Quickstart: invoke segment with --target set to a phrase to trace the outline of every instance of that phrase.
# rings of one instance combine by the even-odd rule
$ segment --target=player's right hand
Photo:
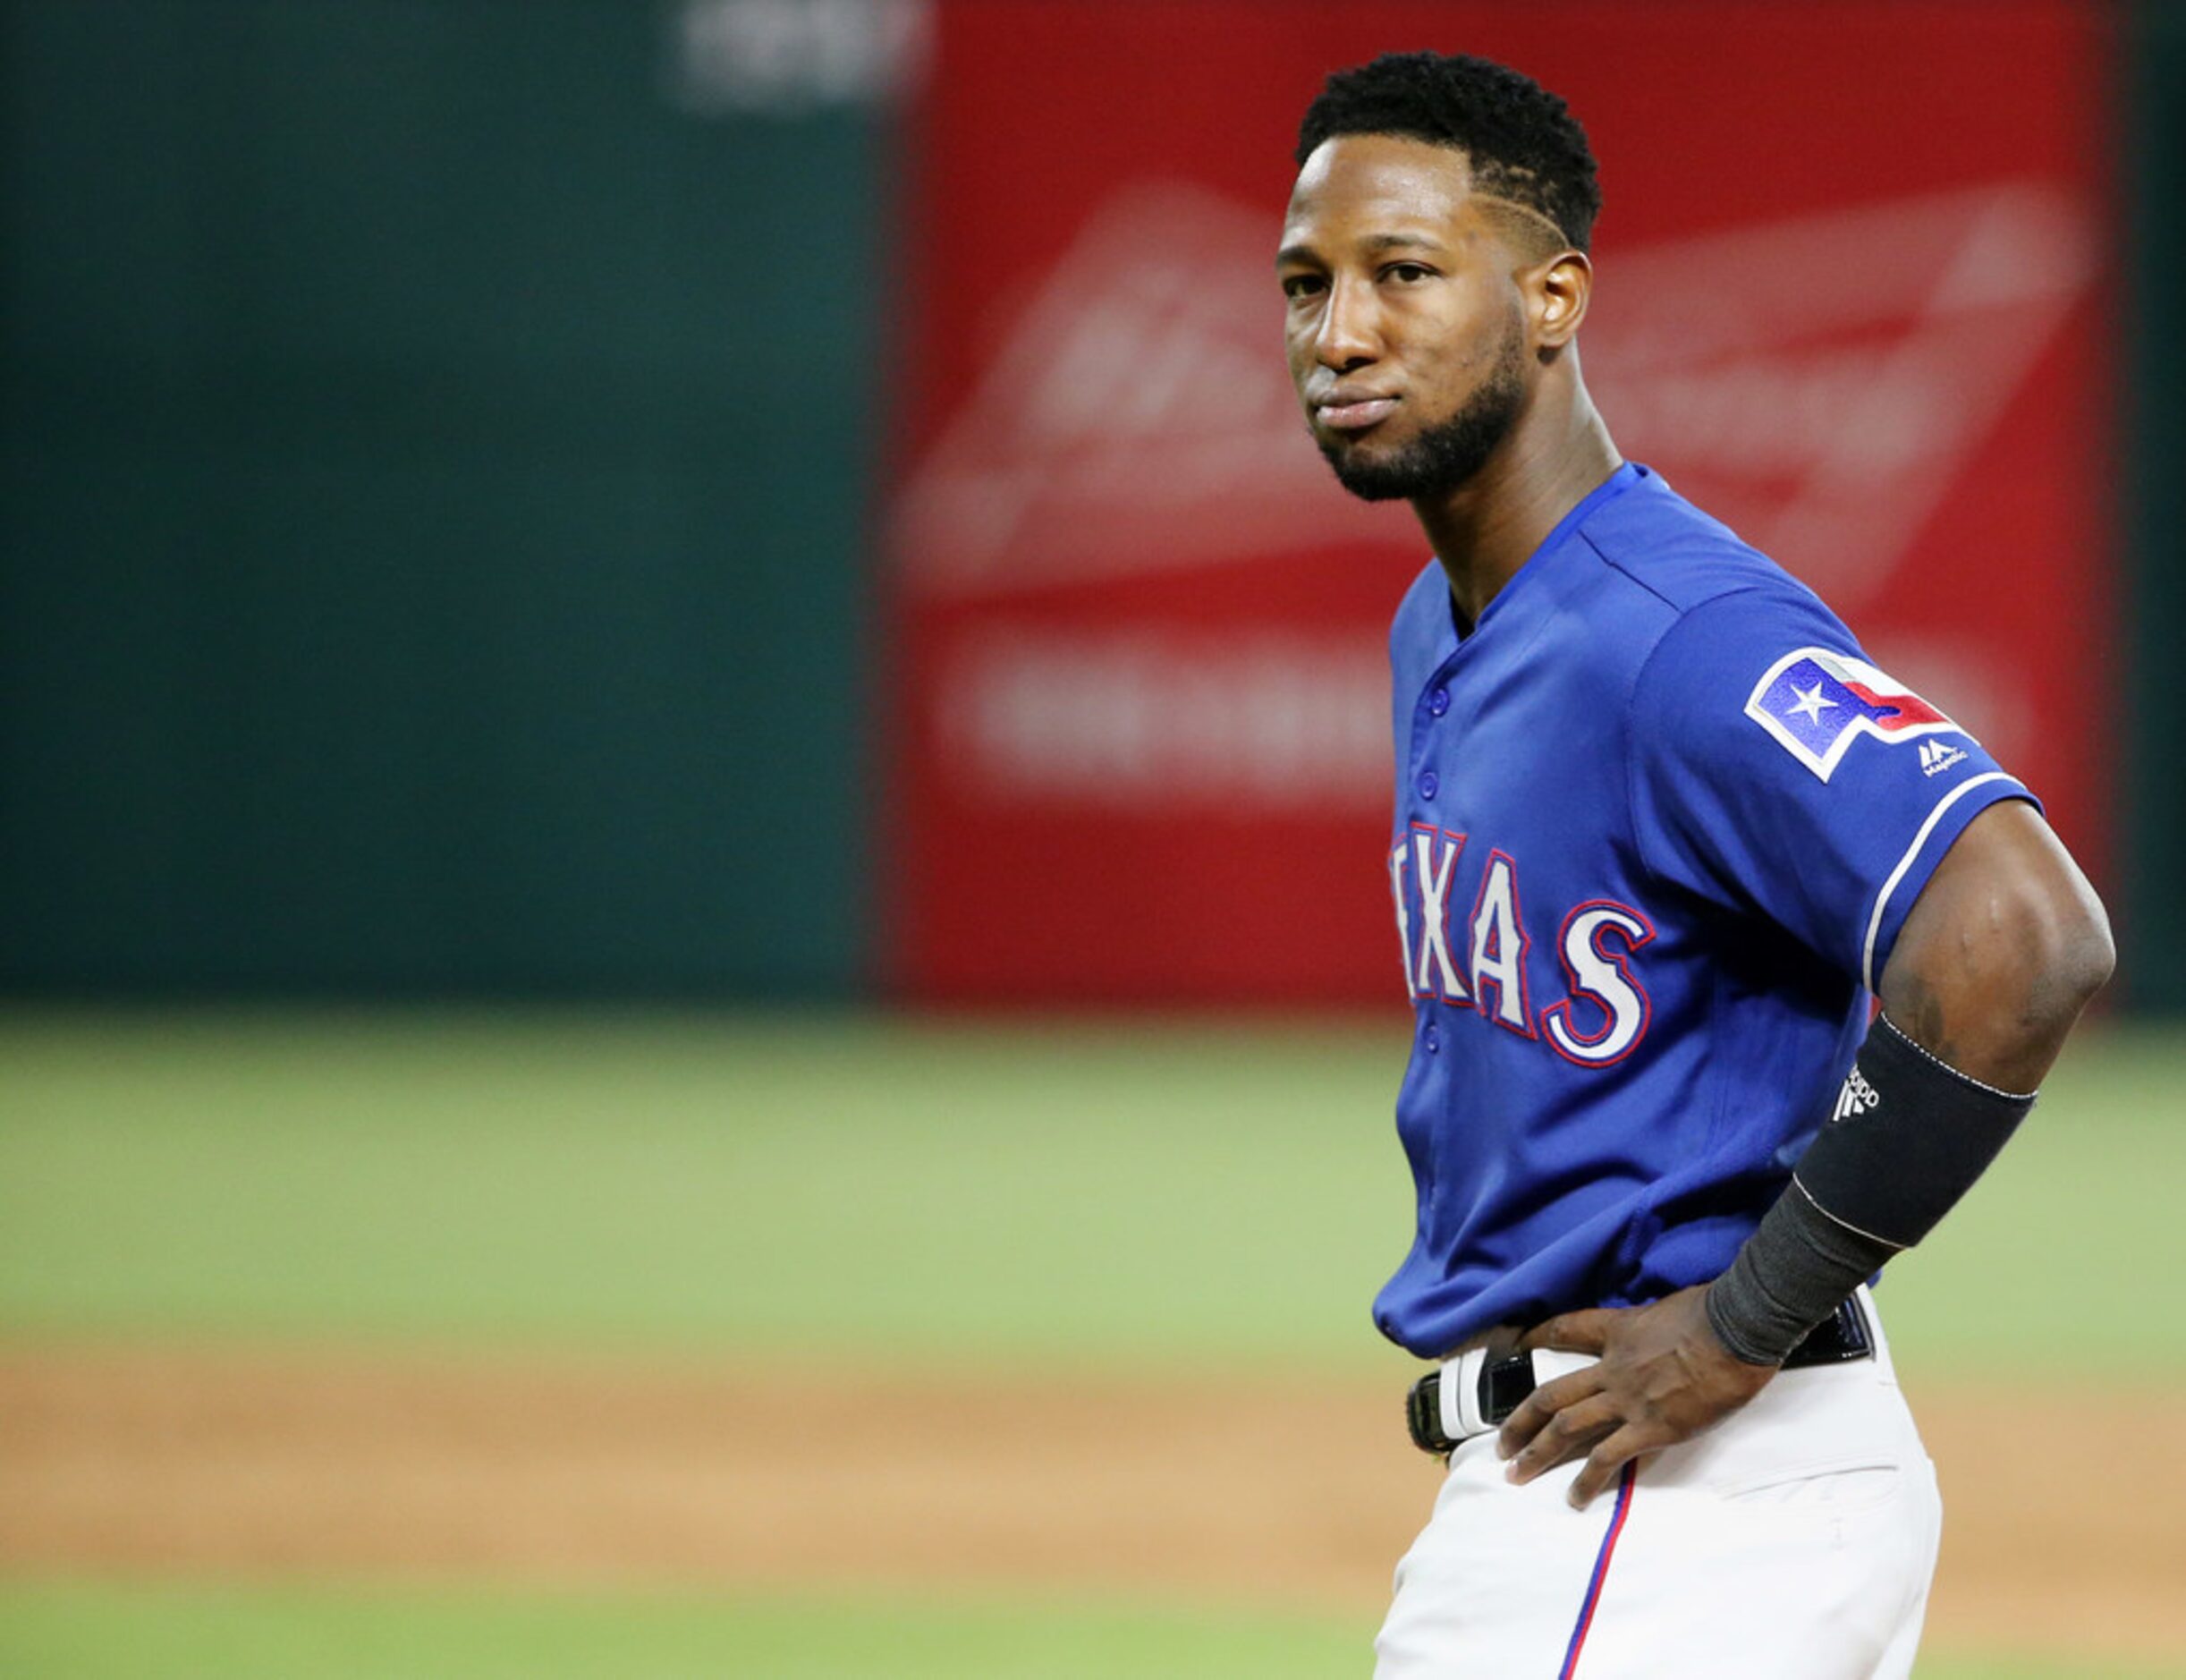
[[[1707,1285],[1699,1285],[1632,1309],[1590,1309],[1555,1317],[1527,1334],[1521,1346],[1597,1354],[1596,1363],[1542,1385],[1515,1410],[1501,1429],[1497,1451],[1510,1462],[1506,1475],[1520,1484],[1581,1456],[1587,1460],[1567,1495],[1574,1507],[1582,1507],[1614,1483],[1625,1463],[1689,1439],[1749,1402],[1775,1373],[1776,1367],[1747,1363],[1727,1351],[1709,1324],[1705,1307]]]

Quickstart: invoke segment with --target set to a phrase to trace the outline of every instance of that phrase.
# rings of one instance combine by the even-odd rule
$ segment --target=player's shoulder
[[[1628,654],[1624,667],[1632,682],[1711,673],[1724,679],[1757,660],[1764,664],[1793,646],[1823,646],[1857,653],[1851,632],[1812,590],[1720,521],[1688,502],[1651,470],[1640,468],[1631,490],[1604,507],[1580,533],[1599,570],[1600,621],[1619,633]]]
[[[1800,613],[1826,609],[1807,586],[1719,520],[1689,502],[1652,470],[1637,466],[1631,491],[1606,504],[1580,533],[1604,568],[1628,591],[1660,604],[1655,617],[1664,625],[1716,601],[1738,596],[1746,613],[1773,607]]]

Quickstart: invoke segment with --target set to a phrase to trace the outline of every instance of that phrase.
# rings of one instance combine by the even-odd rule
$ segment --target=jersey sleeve
[[[1830,963],[1874,989],[1906,913],[1952,843],[1979,811],[2004,799],[2038,801],[1955,721],[1869,662],[1848,632],[1818,601],[1753,590],[1692,607],[1664,635],[1636,677],[1630,700],[1631,819],[1639,853],[1646,866],[1708,900],[1772,919]]]

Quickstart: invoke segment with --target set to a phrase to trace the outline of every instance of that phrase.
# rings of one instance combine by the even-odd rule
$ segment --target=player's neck
[[[1449,581],[1456,623],[1466,631],[1572,509],[1622,465],[1622,458],[1581,384],[1562,401],[1538,402],[1474,479],[1444,496],[1412,505]]]

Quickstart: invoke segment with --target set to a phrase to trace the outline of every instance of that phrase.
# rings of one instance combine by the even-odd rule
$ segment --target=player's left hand
[[[1582,1507],[1613,1483],[1626,1461],[1687,1440],[1749,1401],[1775,1376],[1776,1368],[1741,1362],[1725,1349],[1707,1320],[1704,1286],[1699,1285],[1638,1309],[1587,1309],[1555,1318],[1529,1331],[1521,1346],[1598,1354],[1594,1365],[1543,1384],[1513,1412],[1499,1431],[1498,1452],[1509,1461],[1508,1479],[1522,1483],[1583,1455],[1587,1461],[1567,1495],[1574,1507]]]

